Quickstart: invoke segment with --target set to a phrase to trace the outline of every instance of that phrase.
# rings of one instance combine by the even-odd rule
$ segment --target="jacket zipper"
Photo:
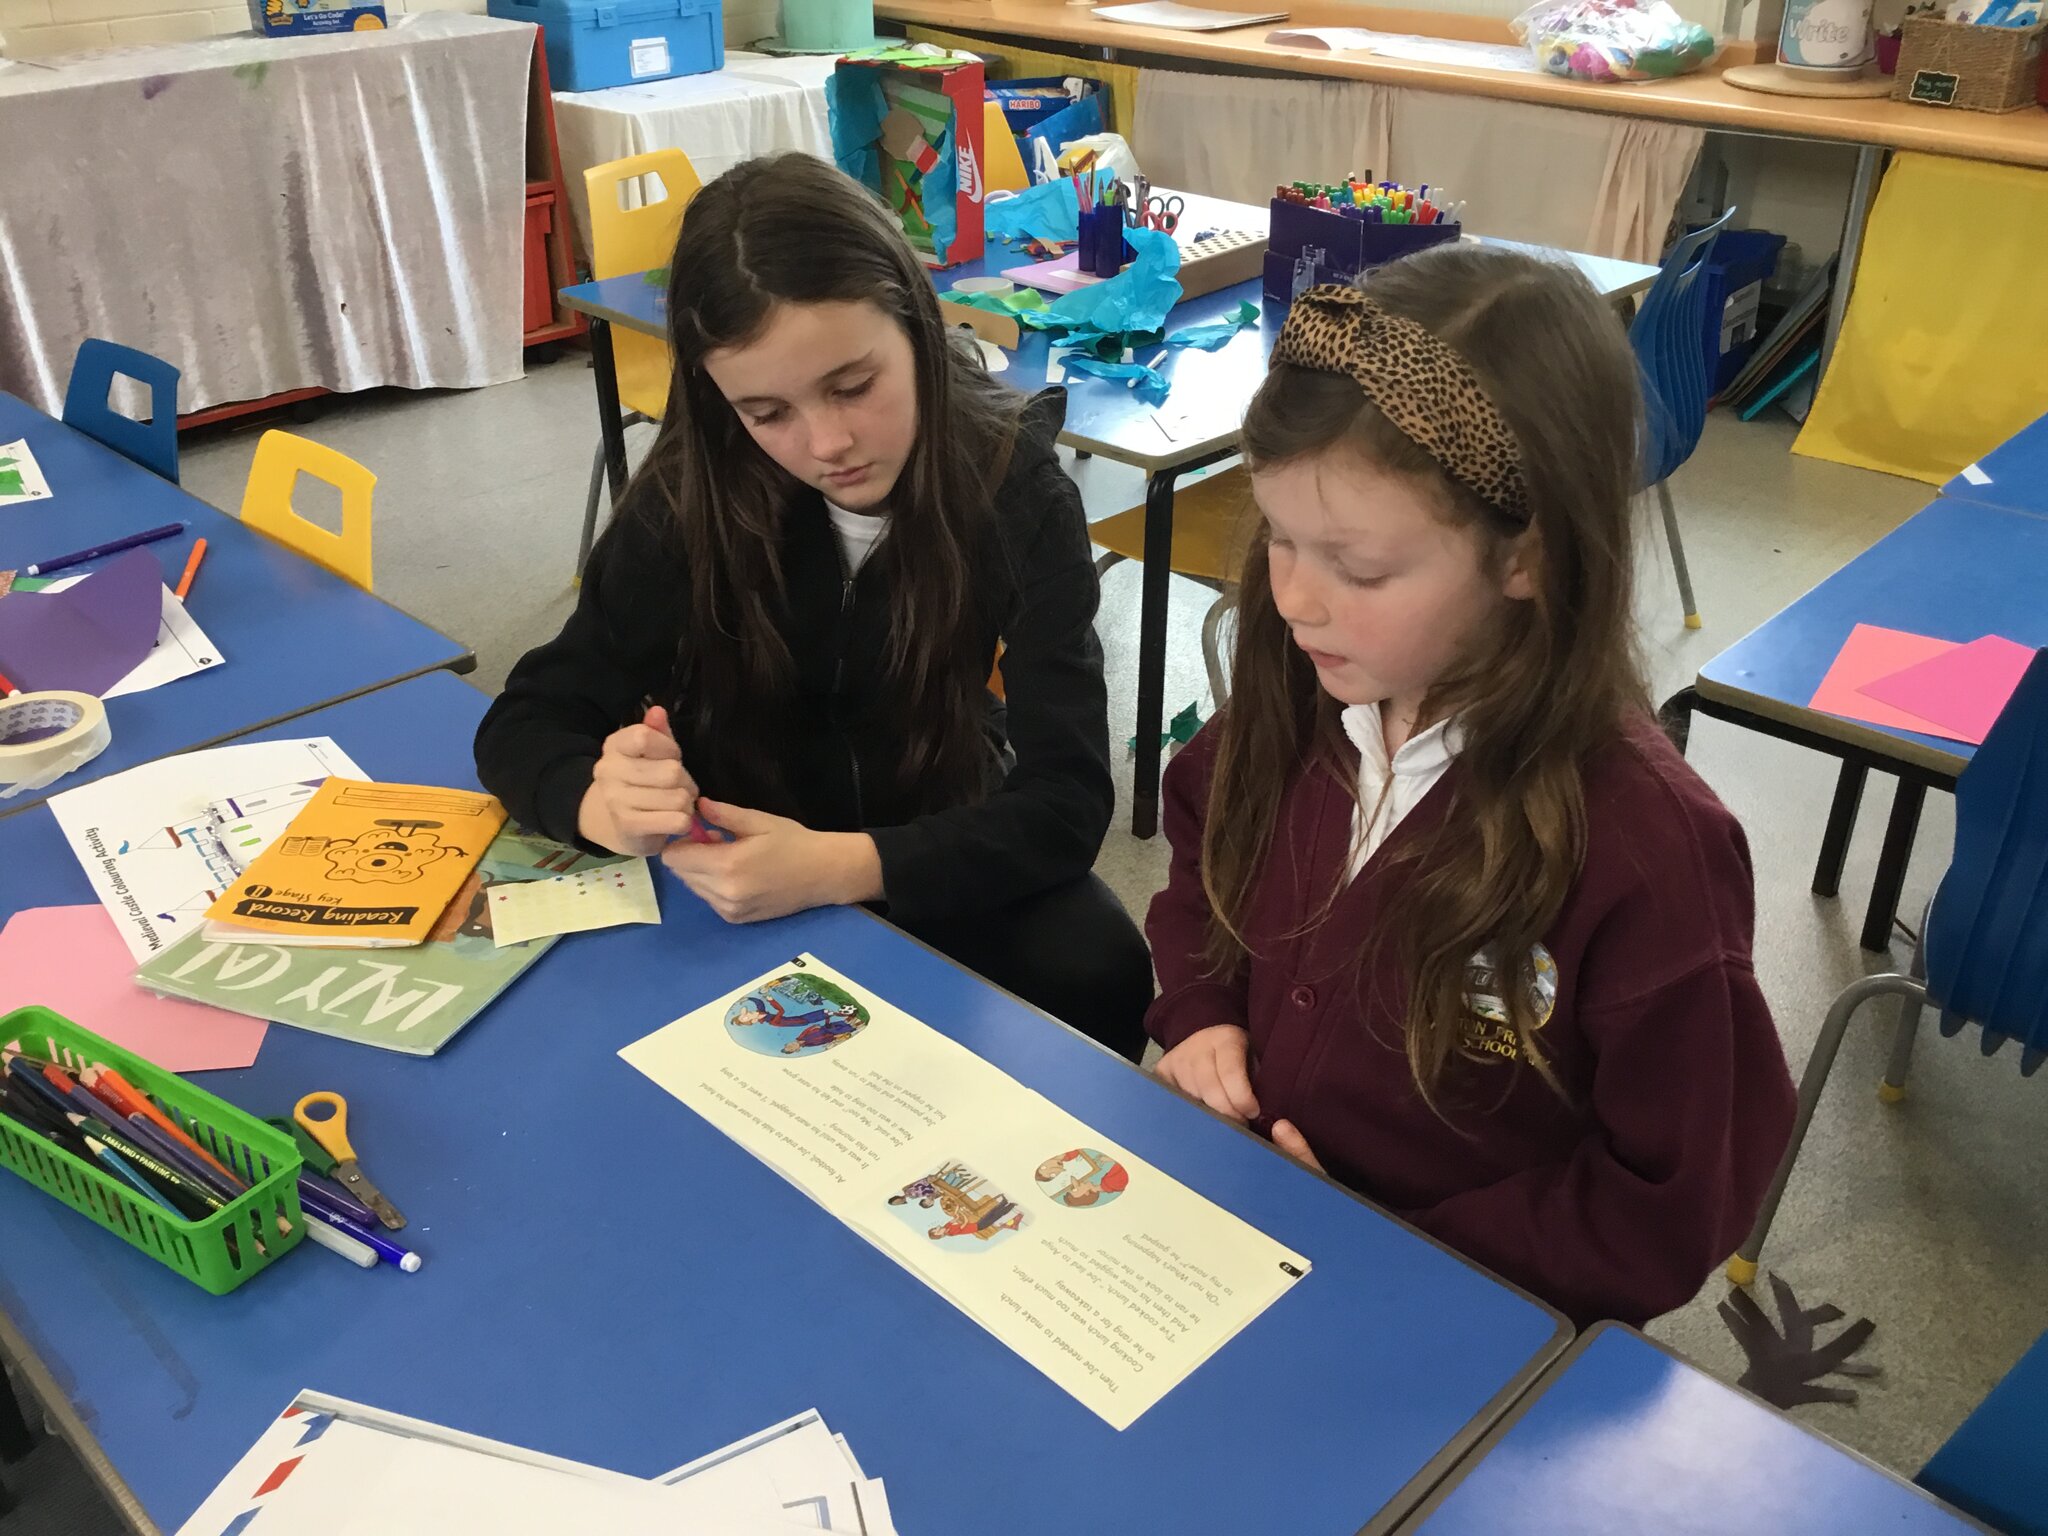
[[[854,599],[855,575],[850,573],[842,579],[842,592],[840,644],[833,685],[835,701],[843,700],[843,675],[851,635],[850,616]],[[864,827],[866,820],[860,770],[857,751],[851,732],[842,726],[846,741],[856,808],[856,824]]]

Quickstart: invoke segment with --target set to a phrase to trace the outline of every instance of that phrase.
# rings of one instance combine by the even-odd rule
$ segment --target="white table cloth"
[[[831,158],[825,86],[836,60],[828,56],[780,57],[728,50],[722,71],[584,93],[556,92],[554,98],[559,147],[581,249],[588,258],[591,226],[583,176],[587,168],[658,148],[679,148],[687,154],[700,180],[706,182],[745,159],[782,150],[799,150]]]
[[[298,39],[239,36],[0,64],[0,387],[55,413],[80,340],[94,335],[155,353],[181,368],[180,411],[303,388],[474,387],[520,376],[526,101],[534,27],[461,14],[398,16],[388,30]]]

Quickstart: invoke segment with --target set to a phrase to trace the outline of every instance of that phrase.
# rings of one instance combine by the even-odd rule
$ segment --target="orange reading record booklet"
[[[206,911],[214,938],[357,947],[400,947],[424,942],[508,817],[504,807],[491,795],[442,788],[375,783],[330,776],[278,837]]]

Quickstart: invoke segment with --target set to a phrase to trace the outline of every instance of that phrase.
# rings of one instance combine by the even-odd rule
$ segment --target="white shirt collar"
[[[1362,767],[1370,768],[1375,778],[1383,779],[1389,771],[1402,778],[1432,777],[1441,773],[1462,748],[1465,733],[1455,717],[1447,717],[1409,738],[1395,753],[1390,766],[1386,753],[1380,702],[1347,706],[1339,717],[1346,734],[1361,754]]]

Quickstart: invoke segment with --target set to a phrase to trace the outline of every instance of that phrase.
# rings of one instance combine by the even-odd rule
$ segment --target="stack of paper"
[[[1964,644],[1868,624],[1857,624],[1809,703],[1814,709],[1871,724],[1981,745],[2035,654],[2034,648],[1992,634]]]
[[[144,962],[133,978],[149,991],[410,1054],[435,1053],[551,945],[548,931],[501,947],[494,939],[491,893],[498,888],[619,864],[646,883],[645,862],[601,859],[510,827],[498,832],[451,901],[443,902],[426,941],[407,949],[366,952],[281,944],[268,936],[223,943],[205,933],[205,913],[289,827],[300,809],[330,777],[362,782],[362,770],[330,739],[324,737],[217,748],[157,761],[54,797],[49,806],[133,960]],[[0,1007],[44,999],[9,993],[7,973],[0,971]],[[116,985],[132,993],[124,967]],[[95,960],[112,977],[112,960]]]
[[[178,1531],[178,1536],[353,1536],[372,1527],[391,1536],[434,1536],[453,1531],[489,1531],[495,1536],[557,1536],[564,1532],[603,1531],[608,1536],[672,1536],[676,1531],[715,1532],[722,1536],[786,1536],[819,1531],[895,1536],[881,1482],[865,1476],[843,1437],[833,1435],[815,1412],[806,1413],[647,1482],[317,1393],[301,1392]]]

